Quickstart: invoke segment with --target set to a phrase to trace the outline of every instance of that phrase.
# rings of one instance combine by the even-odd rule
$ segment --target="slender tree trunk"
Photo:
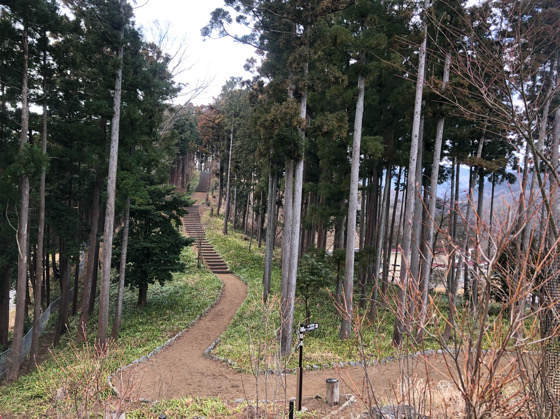
[[[479,183],[477,198],[476,230],[476,232],[480,231],[481,221],[483,219],[484,203],[484,171],[482,167],[479,167],[478,171]],[[475,258],[474,256],[475,263],[474,268],[476,269],[476,273],[473,279],[471,292],[472,296],[472,305],[474,311],[476,309],[478,301],[478,279],[480,273],[477,262],[479,258],[479,254],[480,234],[475,232]],[[471,287],[469,287],[468,268],[468,264],[466,264],[464,284],[468,284],[465,288],[464,292],[468,292]],[[482,157],[482,152],[485,141],[483,137],[480,142],[478,151],[477,152],[477,156],[480,160]],[[465,294],[465,299],[470,294]]]
[[[363,250],[365,245],[366,230],[366,211],[369,211],[368,205],[368,199],[369,195],[368,192],[371,187],[371,182],[368,177],[364,178],[362,183],[361,204],[360,212],[359,231],[359,246],[360,250]]]
[[[77,310],[78,300],[79,280],[80,272],[80,252],[78,252],[76,256],[76,260],[74,274],[74,280],[72,296],[72,316],[76,315]]]
[[[65,241],[61,237],[60,242],[60,247],[59,252],[61,273],[60,278],[61,293],[59,309],[59,314],[57,322],[55,340],[55,347],[60,342],[60,338],[66,331],[68,319],[68,309],[70,297],[70,264]]]
[[[45,260],[45,292],[46,302],[45,307],[48,307],[50,305],[51,301],[50,290],[51,292],[50,277],[50,269],[51,271],[49,260],[49,254],[48,247],[50,242],[50,238],[49,229],[47,229],[47,239],[46,241],[47,245],[47,249],[46,249],[44,258]]]
[[[350,189],[348,206],[347,227],[347,238],[343,289],[344,293],[343,298],[343,310],[341,322],[340,337],[345,339],[351,336],[352,329],[353,295],[354,267],[354,251],[356,231],[356,215],[358,207],[358,191],[360,156],[360,146],[362,131],[362,122],[364,110],[365,82],[365,77],[361,74],[358,78],[358,98],[356,104],[356,112],[354,124],[351,169]]]
[[[34,307],[34,314],[32,340],[30,356],[34,362],[38,353],[39,339],[39,322],[41,315],[41,309],[42,285],[44,268],[43,263],[44,236],[45,226],[45,206],[46,172],[46,168],[44,165],[41,170],[40,181],[39,214],[38,227],[36,265],[35,272]],[[45,157],[47,153],[47,109],[46,102],[43,103],[42,126],[41,140],[42,146],[42,152]],[[43,89],[45,95],[46,93],[46,83],[43,79]],[[46,61],[46,53],[44,53],[43,60],[44,65]]]
[[[471,202],[474,202],[474,198],[475,170],[471,167],[469,182],[469,199],[467,199],[466,221],[464,231],[464,254],[461,260],[460,267],[463,268],[463,288],[464,292],[463,296],[465,303],[470,300],[472,295],[472,310],[477,306],[477,290],[478,286],[476,274],[473,283],[473,289],[471,294],[471,288],[468,264],[465,259],[468,255],[470,232],[470,212]],[[483,171],[480,166],[476,171],[478,173],[479,185],[477,196],[477,210],[475,214],[476,227],[480,226],[479,221],[482,216],[483,193],[484,179]],[[484,143],[484,133],[483,136],[479,141],[476,157],[478,162],[481,160]],[[476,254],[475,261],[478,261],[478,247],[476,244],[475,249]],[[475,241],[479,235],[475,233]]]
[[[416,305],[417,301],[421,301],[421,283],[419,274],[421,259],[420,251],[421,245],[422,215],[423,209],[422,194],[421,192],[422,184],[423,132],[424,116],[421,119],[417,160],[416,163],[416,182],[414,212],[412,229],[412,233],[409,264],[406,268],[410,271],[410,279],[413,283],[412,290],[413,294],[409,297],[409,314],[415,318],[416,314]]]
[[[222,206],[223,186],[223,179],[222,162],[220,158],[219,169],[218,167],[219,172],[218,181],[219,181],[218,190],[218,203],[216,215],[218,215],[219,217],[221,206]]]
[[[275,213],[276,181],[275,176],[271,173],[269,173],[268,189],[267,210],[266,246],[265,255],[263,286],[263,300],[266,304],[270,287],[272,265],[272,261],[274,234],[274,221],[276,217]]]
[[[235,186],[234,184],[233,203],[233,225],[234,231],[238,226],[238,218],[237,197],[237,180],[235,176],[234,180]]]
[[[0,279],[0,348],[3,348],[8,345],[9,323],[9,314],[10,292],[10,273],[11,271],[9,265],[2,266],[2,271]]]
[[[544,150],[548,136],[547,134],[548,120],[553,97],[554,87],[554,83],[550,79],[551,83],[546,94],[546,101],[543,108],[542,115],[539,122],[539,130],[538,143],[535,147],[542,153]],[[534,165],[535,169],[532,178],[532,184],[535,178],[537,179],[542,198],[545,204],[544,206],[547,211],[547,215],[552,218],[552,227],[554,227],[554,218],[555,212],[552,206],[547,207],[546,203],[550,198],[543,186],[543,183],[541,179],[541,170],[540,157],[537,155],[534,156]],[[555,61],[551,68],[556,69],[557,66]],[[545,223],[545,220],[542,221],[541,228]],[[560,87],[560,80],[558,83],[558,87]],[[554,137],[554,127],[553,129],[553,133],[552,137]],[[554,142],[554,138],[552,138],[552,142]],[[553,232],[556,229],[552,228]]]
[[[361,206],[360,210],[358,247],[360,253],[364,251],[365,244],[366,232],[369,229],[365,227],[366,222],[366,211],[370,212],[371,202],[369,190],[371,187],[371,182],[367,177],[362,180]],[[363,263],[359,263],[357,267],[357,275],[358,283],[360,287],[359,291],[360,297],[359,302],[360,308],[365,308],[367,301],[367,280],[369,272],[369,266],[367,266]],[[370,223],[369,213],[368,215],[368,227]]]
[[[451,264],[448,287],[449,310],[448,319],[444,333],[444,339],[449,339],[453,330],[454,330],[456,309],[456,302],[458,279],[458,270],[455,269],[457,257],[454,253],[449,263]],[[451,187],[454,189],[452,203],[452,211],[450,215],[451,229],[451,237],[452,243],[456,243],[457,235],[457,219],[459,203],[460,164],[455,156],[454,168],[455,172]]]
[[[292,220],[293,210],[293,191],[294,163],[292,159],[286,162],[285,190],[284,195],[284,224],[282,236],[282,285],[281,316],[281,328],[280,332],[281,348],[281,353],[286,355],[290,352],[291,338],[291,325],[289,330],[287,327],[288,321],[288,287],[290,263],[290,254],[291,240],[293,224]]]
[[[24,323],[28,323],[29,319],[29,306],[31,301],[29,288],[29,280],[26,281],[25,303],[25,319]],[[31,261],[32,259],[31,256],[31,252],[28,256],[28,260]],[[33,276],[33,272],[30,272],[30,275]],[[29,264],[31,267],[32,263],[30,262]]]
[[[533,172],[531,179],[528,196],[527,195],[526,187],[527,185],[530,171],[528,162],[532,157],[534,160],[534,156],[530,151],[527,144],[524,162],[524,172],[522,184],[522,189],[523,193],[522,198],[520,201],[520,212],[522,209],[523,218],[524,220],[519,222],[527,221],[526,225],[523,228],[521,235],[521,247],[522,251],[527,251],[529,244],[530,234],[532,227],[532,221],[529,214],[530,210],[528,206],[532,201],[534,193],[535,181],[535,176]]]
[[[253,192],[252,213],[251,217],[250,234],[249,247],[249,251],[251,251],[252,244],[254,237],[254,229],[257,217],[256,216],[256,212],[255,210],[258,204]]]
[[[489,221],[489,225],[488,230],[489,234],[492,234],[493,228],[493,222],[494,204],[495,190],[496,178],[496,174],[492,173],[491,189],[490,206]],[[487,249],[487,255],[490,255],[491,249],[491,242],[492,241],[488,240]]]
[[[473,202],[475,175],[475,169],[471,166],[469,170],[469,192],[467,196],[466,221],[463,228],[464,232],[463,245],[462,244],[463,253],[460,258],[457,277],[459,277],[459,272],[463,271],[463,286],[464,294],[463,296],[465,303],[468,301],[470,293],[470,283],[468,276],[467,277],[468,264],[466,260],[469,246],[470,230],[470,216],[471,202]]]
[[[333,255],[336,250],[341,250],[345,249],[345,216],[342,215],[337,217],[335,225],[334,241],[333,246]],[[337,256],[337,270],[336,287],[335,294],[336,304],[339,305],[342,303],[342,287],[343,279],[341,266],[342,262]],[[341,207],[345,206],[342,202]]]
[[[8,372],[8,381],[12,381],[16,379],[19,373],[25,314],[25,290],[27,281],[28,261],[28,227],[30,186],[28,176],[24,174],[21,179],[20,184],[20,203],[18,229],[18,271],[16,295],[16,314],[13,339],[11,347],[10,360],[10,366]],[[28,63],[29,59],[28,38],[28,29],[27,22],[23,21],[23,59],[22,102],[20,142],[20,153],[23,153],[24,146],[28,143],[29,113],[28,97],[29,93],[28,84]]]
[[[410,260],[410,255],[412,231],[412,225],[414,213],[416,177],[416,166],[422,109],[422,101],[424,81],[426,52],[427,46],[427,22],[424,20],[423,27],[424,37],[419,52],[419,58],[415,97],[414,113],[413,122],[407,185],[407,195],[404,218],[401,260],[400,279],[399,300],[395,322],[393,337],[393,343],[399,346],[402,342],[403,331],[408,330],[408,323],[406,310],[408,291],[408,274],[407,269],[403,269]],[[425,0],[425,9],[427,10],[429,5],[429,1]]]
[[[113,116],[111,126],[111,140],[108,177],[106,210],[105,215],[103,250],[102,277],[100,289],[98,326],[97,335],[97,344],[100,350],[104,351],[106,348],[106,343],[109,312],[109,293],[112,249],[115,206],[116,184],[118,153],[121,94],[124,43],[123,45],[124,29],[124,21],[120,30],[119,64],[115,79],[115,88],[113,106]],[[121,0],[121,14],[123,20],[125,0]]]
[[[87,324],[89,317],[89,313],[90,299],[95,297],[91,294],[94,277],[96,258],[95,252],[98,251],[97,241],[100,213],[100,190],[101,188],[100,181],[96,178],[93,191],[92,207],[90,219],[90,228],[87,255],[86,275],[82,289],[81,298],[80,318],[78,325],[78,340],[85,341],[87,330]]]
[[[428,209],[428,214],[429,220],[426,226],[427,230],[427,244],[429,248],[423,260],[422,275],[423,286],[422,287],[422,306],[420,312],[420,318],[417,336],[418,341],[423,341],[424,329],[427,312],[428,294],[432,263],[436,245],[434,242],[434,227],[436,220],[437,189],[439,174],[439,168],[441,157],[442,142],[445,122],[445,118],[441,117],[437,123],[434,150],[429,190],[430,194]],[[442,92],[444,92],[449,81],[449,77],[451,60],[451,56],[448,52],[445,57],[442,87]]]
[[[286,356],[291,353],[291,341],[292,337],[296,287],[301,219],[303,178],[304,166],[303,150],[305,150],[305,126],[299,128],[300,146],[302,151],[301,155],[293,167],[293,180],[291,220],[291,225],[287,253],[282,255],[288,255],[286,292],[285,297],[282,302],[282,313],[283,320],[281,323],[281,347],[280,351],[282,356]],[[307,116],[307,88],[304,88],[300,102],[300,122],[305,125]],[[307,79],[308,71],[308,60],[304,65],[304,78]]]
[[[113,339],[117,339],[120,329],[121,323],[123,299],[126,268],[129,229],[130,211],[130,197],[127,197],[125,206],[124,221],[124,226],[122,236],[122,246],[119,276],[119,283],[117,303],[117,307],[112,330],[112,335]]]
[[[299,237],[299,253],[298,257],[301,258],[304,251],[306,249],[307,243],[308,228],[304,224],[307,219],[307,212],[309,204],[309,193],[304,198],[302,193],[302,205],[301,226],[301,231]]]
[[[393,273],[391,282],[395,283],[396,269],[399,265],[399,275],[400,277],[400,272],[402,265],[402,246],[399,244],[402,243],[402,238],[401,229],[404,222],[404,210],[406,199],[407,201],[408,190],[404,189],[403,192],[404,196],[401,203],[399,218],[399,224],[397,230],[396,242],[395,246],[396,250],[393,266]],[[400,255],[401,258],[400,265],[397,264]]]
[[[228,222],[230,214],[230,179],[231,173],[232,151],[233,143],[234,125],[232,120],[230,136],[229,152],[228,161],[227,175],[226,188],[226,195],[225,210],[223,230],[223,234],[226,235],[228,234]]]
[[[368,184],[367,191],[367,198],[365,208],[365,231],[363,244],[360,248],[366,250],[363,258],[362,263],[358,264],[359,269],[358,274],[358,282],[360,286],[360,306],[364,308],[366,301],[366,290],[371,284],[371,280],[374,270],[374,259],[372,250],[374,249],[377,227],[379,194],[379,172],[376,164],[372,170],[372,176],[367,180]]]
[[[178,159],[178,169],[179,173],[178,180],[179,178],[179,183],[178,185],[179,189],[183,189],[185,185],[184,181],[185,179],[184,175],[185,171],[184,166],[184,156],[179,154]]]
[[[244,212],[243,222],[243,226],[244,234],[248,236],[249,230],[249,226],[251,202],[251,197],[253,194],[253,174],[251,174],[251,182],[247,196],[246,200],[246,204]]]
[[[295,303],[295,298],[299,249],[301,225],[302,194],[304,162],[302,157],[295,163],[294,174],[294,194],[293,199],[292,222],[290,250],[290,254],[289,277],[287,287],[287,320],[285,333],[283,336],[287,338],[282,352],[285,356],[291,352],[291,343]]]
[[[390,238],[391,220],[391,206],[393,205],[392,198],[392,185],[393,181],[392,174],[392,165],[390,171],[391,176],[389,180],[388,196],[386,202],[385,219],[382,221],[385,222],[384,236],[382,240],[382,244],[380,266],[381,271],[380,276],[381,291],[384,287],[383,282],[386,281],[386,273],[388,269],[389,259],[391,251],[391,247],[389,239]]]
[[[137,305],[140,306],[145,306],[147,303],[147,295],[148,285],[146,282],[142,282],[139,286],[138,291],[138,296]]]
[[[189,183],[190,178],[189,167],[189,153],[187,152],[183,157],[183,186],[187,191],[187,186]]]
[[[383,256],[382,251],[384,244],[386,225],[388,223],[389,207],[389,201],[391,182],[391,168],[389,165],[386,170],[380,215],[379,229],[377,238],[376,249],[376,253],[374,261],[374,269],[373,299],[369,314],[370,320],[374,320],[377,313],[377,303],[379,296],[379,281],[381,262]]]
[[[259,210],[259,214],[257,218],[257,245],[259,249],[261,248],[262,240],[262,236],[264,223],[263,204],[263,192],[261,189],[261,193],[259,195],[259,204],[258,206]],[[276,214],[278,214],[278,211],[276,211]]]
[[[388,278],[390,266],[390,259],[392,254],[394,230],[396,218],[398,200],[399,196],[399,187],[401,180],[402,170],[402,166],[399,166],[399,171],[398,173],[394,199],[392,216],[391,225],[387,247],[387,253],[385,259],[386,263],[383,268],[383,273],[382,292],[383,296],[386,296],[388,285]],[[397,234],[398,237],[398,231]]]
[[[326,251],[327,240],[327,236],[328,232],[325,221],[321,216],[318,221],[317,242],[317,248]],[[325,203],[324,200],[324,194],[321,194],[319,200],[319,207],[323,207]]]
[[[264,220],[265,222],[264,213],[264,205],[263,207],[264,200],[263,195],[263,191],[261,190],[259,198],[260,203],[259,206],[262,215],[259,220],[259,225],[258,230],[259,228],[258,239],[258,246],[259,250],[262,246],[262,242],[264,229]]]
[[[274,224],[274,234],[273,247],[273,251],[275,250],[277,243],[279,233],[278,228],[279,223],[280,219],[280,212],[281,204],[282,203],[277,200],[275,210],[275,214],[276,216]],[[261,201],[262,199],[262,190],[261,192]],[[278,192],[277,194],[277,199],[278,197]]]
[[[88,311],[90,317],[93,313],[95,304],[95,299],[97,291],[98,274],[99,266],[100,243],[97,241],[95,253],[94,258],[94,271],[92,279],[90,294],[89,304]]]

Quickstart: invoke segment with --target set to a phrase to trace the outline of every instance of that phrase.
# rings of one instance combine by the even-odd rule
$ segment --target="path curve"
[[[200,319],[171,344],[144,362],[133,365],[113,377],[112,382],[121,395],[131,400],[148,400],[152,401],[190,396],[203,397],[218,397],[223,400],[233,400],[241,398],[256,399],[256,381],[253,375],[237,372],[224,363],[207,358],[203,353],[225,330],[247,295],[247,285],[233,274],[215,274],[224,284],[220,300]],[[318,394],[324,396],[326,378],[335,377],[340,379],[340,394],[358,393],[363,389],[364,379],[364,367],[357,366],[337,369],[306,371],[304,375],[304,399],[312,397]],[[402,371],[402,362],[394,361],[368,367],[368,374],[378,396],[393,399]],[[259,378],[258,392],[261,399],[265,397],[269,400],[281,400],[295,396],[296,377],[293,373],[283,376],[270,376],[265,386],[263,376]],[[420,357],[406,359],[409,368],[418,363],[417,374],[422,379],[429,373],[431,379],[437,381],[448,378],[441,356]],[[206,191],[194,192],[193,197],[200,205],[199,210],[204,211],[203,203],[206,197]]]

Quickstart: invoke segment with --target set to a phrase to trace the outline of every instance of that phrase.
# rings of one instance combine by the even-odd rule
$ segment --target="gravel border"
[[[437,355],[441,355],[445,353],[453,352],[455,350],[445,350],[441,349],[420,351],[398,356],[388,356],[384,358],[362,361],[354,361],[336,362],[328,364],[312,364],[304,366],[305,371],[323,370],[337,368],[373,366],[386,364],[391,362],[417,358],[424,356],[425,357]],[[219,337],[204,351],[204,356],[212,360],[225,363],[236,371],[241,372],[254,374],[254,372],[249,372],[240,367],[236,361],[211,353],[219,343]],[[273,375],[296,374],[299,368],[291,368],[282,370],[273,370],[271,369],[260,371],[258,375]],[[483,353],[488,352],[485,349]]]
[[[210,305],[198,316],[194,319],[183,329],[164,343],[153,350],[148,354],[136,359],[130,363],[117,369],[114,373],[109,375],[107,379],[108,384],[111,390],[119,399],[121,396],[119,392],[112,382],[113,377],[131,367],[148,361],[152,357],[173,343],[192,327],[193,324],[208,314],[208,312],[218,304],[222,297],[224,287],[224,283],[220,279],[220,284],[221,284],[219,292],[214,302]],[[150,400],[141,399],[142,402],[150,402]]]

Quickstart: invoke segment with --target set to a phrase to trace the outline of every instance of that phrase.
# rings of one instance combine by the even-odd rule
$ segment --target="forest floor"
[[[296,390],[296,374],[258,375],[253,367],[253,373],[239,371],[221,362],[207,358],[204,352],[226,329],[247,296],[247,285],[234,274],[216,275],[224,284],[222,296],[213,308],[171,345],[144,362],[126,370],[112,381],[122,393],[130,394],[130,401],[138,400],[151,401],[188,397],[217,398],[223,401],[260,400],[276,401],[285,406],[285,400],[295,396]],[[432,404],[439,404],[438,410],[457,407],[460,403],[454,402],[445,361],[441,356],[434,355],[391,361],[366,368],[355,366],[306,371],[304,375],[303,397],[304,404],[314,411],[313,416],[323,416],[331,410],[321,399],[325,398],[325,379],[338,377],[340,384],[340,395],[352,394],[360,401],[343,412],[337,412],[337,417],[349,417],[364,410],[367,402],[368,387],[374,390],[374,396],[378,405],[393,404],[402,401],[401,392],[414,392],[419,401],[427,405],[429,397]],[[245,355],[254,368],[261,354],[256,353],[264,347],[256,345]],[[206,192],[194,192],[193,197],[200,205],[201,212],[209,209],[205,204]],[[441,390],[439,395],[434,393]]]
[[[49,324],[41,340],[42,349],[38,368],[29,361],[24,364],[20,378],[13,383],[0,385],[0,417],[29,417],[44,416],[75,417],[87,407],[90,412],[102,409],[105,402],[109,400],[109,408],[115,405],[107,381],[107,376],[119,368],[148,353],[185,328],[216,300],[222,286],[220,281],[205,269],[197,269],[195,255],[191,248],[186,248],[181,256],[187,267],[185,272],[174,274],[174,280],[162,286],[157,284],[149,287],[147,305],[141,308],[136,305],[138,291],[125,289],[122,325],[119,339],[111,343],[106,357],[96,357],[92,346],[97,325],[95,317],[91,320],[88,346],[75,344],[76,318],[71,318],[68,332],[57,346],[52,345],[54,318]],[[193,412],[200,415],[204,410],[196,410],[201,406],[222,407],[215,403],[191,401]],[[116,286],[111,286],[111,300],[116,299]]]
[[[192,249],[185,250],[188,269],[168,285],[150,287],[147,307],[140,309],[135,306],[135,294],[127,291],[121,336],[106,358],[97,358],[90,347],[77,347],[69,334],[57,348],[49,347],[45,352],[44,362],[14,383],[0,388],[0,417],[54,415],[77,416],[77,410],[85,406],[92,411],[112,411],[125,409],[128,417],[159,417],[162,413],[170,417],[255,417],[255,405],[263,414],[263,401],[267,401],[265,408],[271,418],[285,415],[286,401],[296,395],[296,374],[257,374],[268,368],[281,369],[294,366],[294,356],[282,366],[276,358],[275,339],[265,339],[275,327],[267,320],[277,314],[276,306],[270,302],[275,314],[261,312],[262,326],[268,330],[264,335],[254,331],[256,316],[245,309],[259,299],[258,281],[247,277],[243,267],[253,268],[255,260],[262,256],[256,246],[230,267],[236,274],[212,275],[206,268],[196,269],[196,256]],[[366,409],[368,402],[377,405],[410,403],[410,395],[414,396],[416,406],[431,417],[454,417],[462,403],[450,379],[449,370],[442,355],[388,361],[368,367],[352,366],[316,369],[304,373],[303,398],[307,413],[301,417],[355,417]],[[323,359],[351,360],[347,349],[357,341],[343,343],[325,334],[328,327],[323,323],[321,332],[306,341],[305,361],[308,366]],[[223,293],[215,305],[172,344],[143,363],[114,376],[113,383],[120,391],[119,397],[110,394],[106,377],[119,368],[148,353],[183,328],[216,300],[221,285]],[[202,219],[218,251],[225,252],[230,243],[220,242],[219,218],[208,216],[209,206],[205,205],[206,193],[197,191],[193,195],[206,215]],[[344,395],[352,395],[357,401],[341,411],[324,403],[326,378],[339,378],[341,401],[347,400]],[[207,358],[203,353],[219,336],[221,341],[213,353],[220,356],[235,359],[240,368],[235,369],[222,362]],[[239,234],[232,232],[227,239],[234,238],[246,249],[249,245]],[[384,346],[390,337],[378,335]],[[246,345],[234,340],[241,335]],[[336,355],[337,344],[343,349]],[[314,315],[321,314],[315,306]],[[262,275],[255,271],[253,277]]]

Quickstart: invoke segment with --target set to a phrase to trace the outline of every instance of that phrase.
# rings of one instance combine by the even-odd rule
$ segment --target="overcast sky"
[[[185,49],[185,58],[181,66],[181,71],[176,78],[177,82],[185,83],[193,87],[204,84],[209,86],[192,101],[196,104],[203,104],[210,103],[214,97],[220,93],[221,87],[230,76],[250,76],[243,69],[244,62],[253,55],[253,48],[235,42],[229,38],[203,40],[200,34],[200,29],[208,23],[211,11],[218,7],[223,7],[223,0],[137,0],[135,12],[137,26],[141,28],[147,40],[156,40],[159,33],[168,29],[169,35],[169,41],[165,48],[169,54],[173,54],[180,48]],[[184,103],[190,96],[188,87],[184,95],[178,98],[177,103]]]

